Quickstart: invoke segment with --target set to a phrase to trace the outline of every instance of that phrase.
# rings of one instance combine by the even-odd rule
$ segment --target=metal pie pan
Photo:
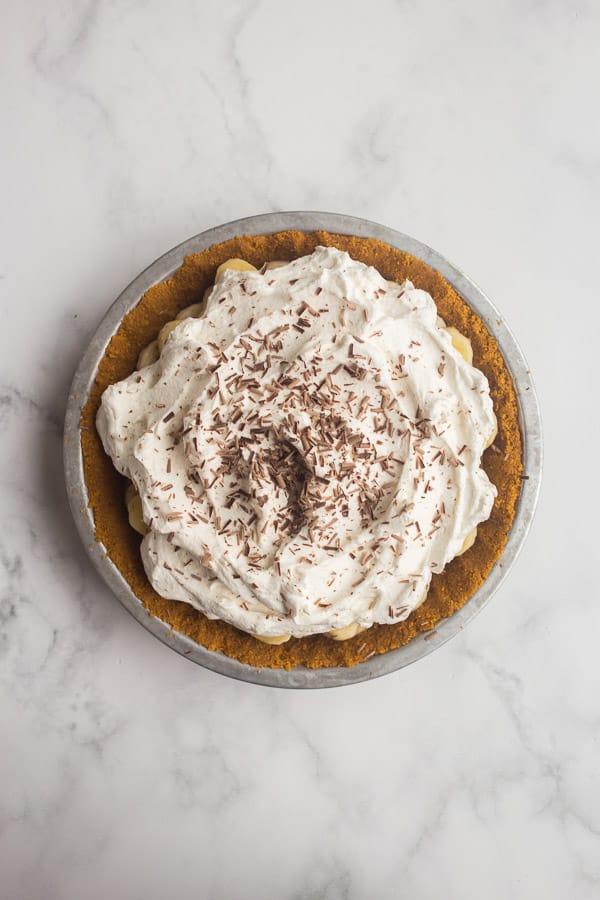
[[[324,688],[351,684],[372,679],[397,670],[426,656],[458,633],[489,601],[509,573],[523,545],[532,521],[539,493],[542,465],[542,438],[539,408],[529,368],[512,333],[496,308],[474,282],[434,250],[407,235],[364,219],[329,213],[313,212],[284,212],[253,216],[210,229],[185,241],[162,256],[135,278],[110,307],[88,345],[73,379],[66,412],[64,462],[68,496],[75,522],[85,548],[103,579],[123,605],[142,625],[165,644],[195,663],[227,676],[247,682],[285,688]],[[172,275],[188,255],[243,234],[269,234],[290,229],[308,232],[318,230],[377,239],[416,257],[441,273],[485,323],[498,342],[513,379],[516,390],[523,443],[525,478],[511,531],[503,553],[484,583],[460,610],[438,624],[433,632],[415,637],[409,644],[350,667],[311,669],[298,666],[290,670],[253,667],[202,646],[161,620],[149,614],[106,553],[104,545],[96,541],[93,516],[88,504],[81,446],[80,418],[109,340],[118,329],[124,315],[135,306],[149,288]]]

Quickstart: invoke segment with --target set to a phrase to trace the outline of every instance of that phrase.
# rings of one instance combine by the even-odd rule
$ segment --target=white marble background
[[[0,68],[2,93],[0,399],[0,585],[1,591],[0,896],[12,900],[116,900],[193,897],[211,900],[419,898],[596,898],[600,896],[600,609],[598,583],[598,253],[600,193],[600,132],[598,110],[600,11],[594,0],[455,0],[451,2],[211,0],[167,4],[158,0],[25,0],[2,4]],[[62,483],[61,428],[68,383],[87,338],[114,297],[139,270],[171,246],[211,225],[257,212],[296,207],[344,212],[379,220],[429,243],[467,270],[497,303],[520,338],[537,380],[545,422],[547,471],[539,513],[526,548],[506,586],[463,635],[414,667],[369,684],[320,692],[287,692],[238,684],[194,666],[159,644],[126,614],[91,570],[70,520]]]

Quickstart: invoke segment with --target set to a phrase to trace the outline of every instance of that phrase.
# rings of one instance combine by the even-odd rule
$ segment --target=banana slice
[[[485,445],[485,449],[489,448],[493,443],[497,437],[498,431],[497,419],[496,418],[493,430]]]
[[[473,352],[470,340],[455,328],[452,326],[446,326],[446,331],[450,334],[453,346],[468,363],[472,365],[473,361]],[[488,440],[485,445],[484,449],[487,449],[494,441],[498,433],[497,421],[496,420],[493,430]],[[465,552],[466,547],[460,552]]]
[[[159,354],[158,342],[154,340],[141,351],[137,361],[136,368],[140,369],[152,364],[158,360]]]
[[[266,264],[266,269],[269,270],[275,269],[284,266],[288,264],[288,261],[280,260],[274,260]]]
[[[125,499],[128,511],[128,515],[129,523],[132,528],[143,536],[147,534],[149,529],[143,519],[142,510],[142,504],[141,499],[134,485],[131,482],[127,487],[125,495]]]
[[[157,342],[159,351],[162,351],[165,343],[170,334],[179,323],[178,319],[167,322],[161,329],[158,336]]]
[[[473,361],[473,352],[470,340],[452,326],[447,326],[445,330],[450,334],[453,346],[460,354],[464,358],[466,362],[472,365]]]
[[[327,632],[327,636],[336,641],[345,641],[366,630],[357,623],[352,623],[347,626]]]
[[[191,317],[195,318],[201,316],[204,309],[204,301],[187,306],[183,309],[177,314],[176,319],[178,321]]]
[[[463,554],[472,547],[475,542],[477,535],[477,526],[472,531],[468,533],[459,552],[457,553],[457,557]]]
[[[269,636],[253,635],[256,639],[263,643],[273,645],[278,645],[282,644],[286,642],[290,639],[291,635],[275,635]]]
[[[256,267],[242,259],[236,258],[232,258],[227,260],[218,267],[215,276],[215,282],[222,276],[223,272],[229,269],[239,271],[256,271]]]

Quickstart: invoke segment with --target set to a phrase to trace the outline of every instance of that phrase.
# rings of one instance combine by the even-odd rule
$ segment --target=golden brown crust
[[[149,289],[135,308],[128,313],[109,344],[81,419],[85,477],[96,526],[96,536],[147,610],[202,645],[254,666],[291,668],[300,664],[311,668],[352,665],[405,644],[459,609],[485,580],[503,550],[513,519],[521,487],[522,453],[517,404],[512,380],[497,344],[481,320],[437,271],[415,258],[374,239],[344,236],[318,231],[310,234],[291,231],[265,236],[240,236],[188,257],[172,278]],[[104,388],[128,376],[136,366],[137,355],[182,308],[198,300],[213,281],[216,267],[230,257],[241,257],[260,267],[265,260],[291,259],[310,253],[318,244],[334,246],[377,268],[385,278],[400,282],[407,278],[431,294],[444,321],[471,338],[475,365],[487,375],[498,421],[498,436],[493,447],[485,452],[482,465],[499,491],[490,519],[479,526],[476,544],[462,556],[453,560],[442,574],[433,577],[427,599],[407,620],[394,625],[377,625],[345,642],[335,642],[324,636],[293,639],[279,646],[266,645],[225,623],[208,619],[189,605],[160,597],[151,587],[144,572],[139,551],[140,538],[129,525],[123,498],[125,483],[104,451],[95,427],[95,418]]]

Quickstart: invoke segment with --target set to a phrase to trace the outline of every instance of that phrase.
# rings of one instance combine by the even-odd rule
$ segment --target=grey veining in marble
[[[86,2],[4,4],[0,61],[3,136],[0,277],[0,648],[1,710],[0,895],[12,900],[188,897],[298,900],[377,897],[590,900],[600,895],[600,715],[598,709],[600,608],[597,571],[597,267],[600,197],[600,126],[596,110],[600,11],[591,0],[412,2],[247,2]],[[69,381],[88,338],[114,296],[150,261],[191,234],[246,214],[292,208],[330,209],[383,222],[434,247],[471,274],[508,318],[533,368],[545,423],[546,471],[537,521],[514,571],[492,603],[460,637],[422,662],[375,682],[315,693],[285,692],[236,683],[186,663],[140,628],[114,600],[89,565],[70,519],[62,481],[62,420]]]

